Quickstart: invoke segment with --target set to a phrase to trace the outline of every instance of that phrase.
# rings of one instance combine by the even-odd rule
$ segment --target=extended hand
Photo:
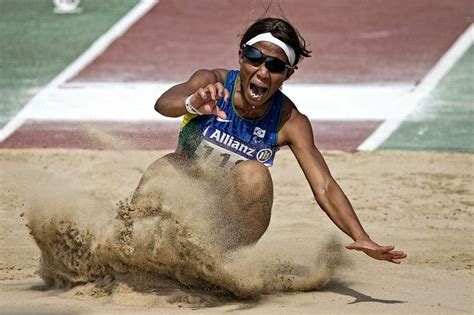
[[[373,241],[369,238],[365,238],[363,239],[357,240],[353,243],[344,246],[348,249],[361,251],[373,258],[379,260],[385,260],[393,263],[400,264],[401,260],[408,256],[402,251],[396,251],[394,246],[383,246],[379,245]]]
[[[223,97],[226,102],[229,98],[230,94],[228,90],[224,88],[223,84],[220,82],[215,83],[207,85],[207,86],[196,91],[191,99],[191,103],[193,107],[202,113],[208,115],[213,115],[217,116],[222,119],[226,119],[227,117],[225,112],[220,109],[217,105],[218,100]]]

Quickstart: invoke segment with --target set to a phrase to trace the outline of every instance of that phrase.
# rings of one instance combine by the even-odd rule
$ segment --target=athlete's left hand
[[[379,260],[385,260],[393,263],[400,264],[402,260],[408,256],[402,251],[395,250],[395,247],[391,245],[383,246],[379,245],[373,241],[369,238],[364,238],[354,241],[356,242],[346,245],[345,247],[350,250],[356,250],[361,251],[373,258]]]

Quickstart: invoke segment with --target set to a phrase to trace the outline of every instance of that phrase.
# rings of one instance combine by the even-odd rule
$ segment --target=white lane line
[[[311,119],[318,120],[384,120],[398,117],[399,109],[387,102],[387,99],[394,99],[402,97],[410,92],[414,86],[411,83],[399,84],[375,84],[367,85],[363,84],[341,85],[327,85],[323,84],[313,85],[289,85],[284,87],[283,91],[296,105],[300,111]]]
[[[404,98],[395,101],[395,107],[399,106],[404,109],[405,113],[394,119],[388,119],[377,128],[358,148],[358,150],[367,151],[375,150],[393,134],[410,113],[412,113],[421,100],[426,97],[467,51],[474,43],[474,24],[471,24],[467,29],[455,42],[445,54],[440,59],[437,63],[423,79],[413,93],[409,94]]]
[[[49,91],[36,99],[32,103],[22,114],[25,119],[44,120],[109,121],[149,121],[176,120],[176,118],[170,118],[162,116],[155,112],[153,106],[157,98],[175,83],[145,82],[122,83],[80,82],[69,82]],[[293,101],[301,112],[311,119],[324,120],[382,120],[396,118],[401,108],[391,106],[385,101],[389,99],[400,98],[414,87],[409,83],[393,85],[327,85],[293,84],[285,85],[283,90]]]
[[[30,111],[33,106],[40,108],[37,104],[41,104],[41,100],[47,99],[47,95],[58,88],[62,84],[74,76],[97,57],[116,39],[122,35],[137,21],[159,2],[159,0],[142,0],[106,32],[101,36],[81,55],[58,75],[30,100],[23,109],[0,130],[0,143],[4,140],[23,124],[24,120],[29,118],[24,114]]]

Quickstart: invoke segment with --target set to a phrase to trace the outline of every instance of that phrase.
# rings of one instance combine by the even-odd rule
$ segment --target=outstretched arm
[[[340,187],[333,178],[324,159],[314,144],[311,125],[307,117],[293,109],[289,119],[282,128],[282,136],[293,152],[309,183],[315,198],[317,202],[330,218],[340,229],[355,241],[353,243],[346,245],[347,249],[357,250],[362,251],[372,258],[398,263],[407,256],[404,252],[395,250],[394,246],[381,246],[372,241],[362,226],[348,199]]]

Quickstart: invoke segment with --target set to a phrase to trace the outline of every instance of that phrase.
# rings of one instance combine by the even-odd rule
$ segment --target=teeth
[[[248,90],[249,90],[249,94],[252,98],[256,100],[260,100],[263,96],[265,93],[267,89],[265,87],[261,87],[251,83]]]
[[[249,89],[249,93],[251,97],[257,100],[261,99],[263,95],[258,95],[253,92],[252,89]]]

